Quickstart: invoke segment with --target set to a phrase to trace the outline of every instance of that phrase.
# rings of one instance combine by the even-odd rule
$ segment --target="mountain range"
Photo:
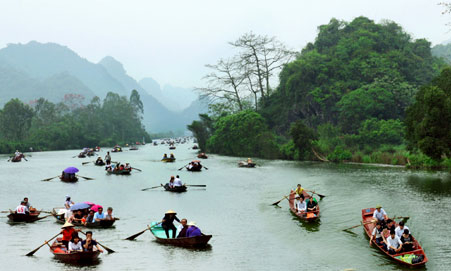
[[[26,44],[11,44],[0,50],[0,105],[4,104],[12,98],[19,98],[26,103],[42,97],[54,102],[60,102],[66,94],[81,94],[88,103],[95,95],[103,99],[109,91],[122,95],[129,96],[131,91],[135,88],[139,93],[144,106],[143,123],[150,132],[182,131],[186,130],[186,125],[198,118],[198,114],[206,111],[206,105],[200,102],[192,90],[168,85],[161,88],[158,82],[149,77],[138,81],[128,75],[122,64],[111,56],[106,56],[98,63],[93,63],[83,58],[67,47],[54,43],[41,43],[33,41]]]

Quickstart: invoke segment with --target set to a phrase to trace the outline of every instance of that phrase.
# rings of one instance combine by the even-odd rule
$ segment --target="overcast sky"
[[[54,42],[67,46],[89,61],[97,62],[105,56],[110,55],[122,62],[130,75],[137,79],[149,76],[163,84],[168,83],[179,86],[187,87],[200,86],[202,77],[206,71],[203,64],[214,63],[218,58],[233,54],[226,42],[232,41],[242,34],[249,31],[276,37],[298,51],[308,42],[313,41],[317,33],[317,26],[328,23],[332,17],[348,21],[358,16],[366,16],[378,22],[383,19],[390,19],[400,24],[415,38],[426,38],[434,44],[440,43],[451,38],[450,28],[446,24],[451,21],[451,15],[442,15],[443,7],[437,5],[443,0],[274,0],[270,1],[262,0],[120,0],[0,0],[0,48],[5,47],[9,43],[26,43],[32,40],[43,42]]]

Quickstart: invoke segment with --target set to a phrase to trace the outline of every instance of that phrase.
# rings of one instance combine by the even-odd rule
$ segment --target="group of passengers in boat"
[[[29,202],[28,197],[25,197],[21,203],[16,207],[15,212],[17,214],[23,214],[27,215],[31,213],[29,212],[35,212],[36,210],[37,209],[33,208]]]
[[[132,169],[132,168],[129,163],[122,164],[118,162],[116,165],[112,164],[108,164],[105,168],[105,170],[112,172],[121,171],[131,171]]]
[[[76,178],[76,174],[74,173],[68,173],[64,171],[62,171],[62,176],[61,174],[62,179],[67,180],[75,180]]]
[[[175,159],[175,157],[173,153],[171,153],[169,157],[168,157],[166,153],[163,155],[163,156],[162,160],[171,159]]]
[[[176,177],[172,176],[171,177],[169,181],[168,186],[171,188],[179,187],[183,186],[183,184],[179,176],[180,175],[176,175]]]
[[[409,228],[405,225],[404,221],[400,221],[397,227],[395,221],[389,218],[386,212],[381,205],[377,205],[375,210],[373,214],[373,218],[372,223],[376,223],[372,233],[370,240],[370,246],[373,240],[375,240],[376,244],[383,247],[383,249],[387,251],[392,255],[404,252],[408,252],[413,250],[415,241],[410,233]]]
[[[176,212],[172,210],[168,210],[165,214],[161,222],[162,227],[164,230],[167,238],[170,238],[169,234],[169,230],[173,231],[172,232],[172,238],[177,238],[202,236],[201,230],[197,227],[196,222],[192,221],[188,223],[186,218],[180,219],[176,217]],[[180,224],[178,228],[175,227],[174,222],[175,221],[179,222]]]
[[[295,190],[295,194],[294,207],[297,213],[301,214],[305,214],[309,212],[313,212],[317,210],[318,208],[317,202],[315,198],[312,197],[314,196],[308,196],[308,199],[305,199],[304,191],[305,192],[310,192],[302,187],[301,184],[298,184]]]
[[[103,210],[103,207],[99,207],[95,210],[89,208],[72,211],[70,210],[72,205],[75,203],[71,200],[70,196],[66,196],[66,200],[64,205],[65,207],[65,213],[64,218],[67,223],[71,223],[75,222],[86,226],[89,223],[94,223],[99,222],[103,220],[119,220],[113,216],[113,208],[108,206],[106,214]]]
[[[202,167],[202,164],[201,166],[200,161],[193,161],[189,163],[187,167],[188,170],[199,169],[203,168]]]
[[[74,228],[74,225],[67,221],[62,227],[61,235],[63,235],[61,243],[57,244],[63,246],[67,250],[55,251],[56,252],[66,252],[68,253],[81,252],[85,251],[86,252],[94,251],[94,247],[98,252],[103,252],[103,251],[96,241],[92,237],[92,231],[87,231],[85,240],[79,237],[78,233],[80,230]]]

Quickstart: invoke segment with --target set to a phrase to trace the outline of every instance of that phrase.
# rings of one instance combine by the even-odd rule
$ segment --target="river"
[[[448,173],[433,173],[395,168],[354,165],[341,165],[307,162],[256,160],[259,167],[251,169],[237,167],[238,158],[212,155],[202,163],[209,168],[199,173],[176,170],[195,157],[195,151],[190,149],[192,144],[179,145],[173,152],[178,160],[174,163],[160,163],[162,153],[171,153],[166,145],[152,146],[148,144],[138,150],[112,154],[113,161],[129,162],[143,172],[134,171],[131,176],[107,176],[101,167],[80,164],[90,159],[71,158],[80,151],[33,152],[28,162],[8,163],[6,156],[1,156],[0,195],[1,210],[14,209],[24,196],[28,196],[32,205],[40,209],[48,210],[63,205],[67,193],[75,202],[90,201],[114,208],[114,215],[121,218],[114,229],[94,230],[94,238],[118,253],[101,255],[100,263],[89,267],[76,267],[56,261],[45,246],[32,257],[23,256],[57,233],[61,227],[52,217],[30,224],[9,224],[5,213],[0,218],[0,256],[1,270],[241,270],[301,270],[305,269],[322,270],[402,270],[400,266],[389,259],[375,248],[371,248],[362,227],[354,229],[352,234],[341,230],[360,222],[361,209],[381,204],[390,216],[410,216],[407,225],[424,248],[429,259],[426,270],[448,270],[451,265],[451,237],[450,233],[451,181]],[[167,209],[177,210],[179,219],[185,217],[196,222],[203,232],[213,235],[208,249],[193,250],[159,245],[148,231],[135,241],[127,241],[123,239],[146,228],[151,221],[159,221]],[[321,221],[314,225],[305,225],[289,212],[287,201],[280,202],[280,208],[270,205],[289,192],[298,182],[327,196],[319,202],[321,209]],[[189,184],[207,184],[206,188],[190,188],[187,193],[177,194],[157,189],[142,192],[142,188],[155,186],[166,181],[174,174],[180,174],[183,181]],[[57,175],[68,166],[78,166],[80,175],[96,178],[89,181],[81,179],[75,184],[63,183],[57,179],[47,182],[39,181]],[[104,157],[105,149],[99,153]]]

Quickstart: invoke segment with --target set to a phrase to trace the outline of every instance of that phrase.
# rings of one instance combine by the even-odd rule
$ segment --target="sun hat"
[[[169,210],[164,214],[176,214],[176,212],[170,209],[171,210]]]
[[[64,222],[66,223],[60,228],[64,228],[63,229],[67,227],[74,227],[74,225],[68,222]]]
[[[186,224],[189,226],[196,226],[196,222],[194,221],[190,221],[190,222]]]
[[[381,208],[383,207],[379,204],[377,206],[376,204],[376,209]]]

